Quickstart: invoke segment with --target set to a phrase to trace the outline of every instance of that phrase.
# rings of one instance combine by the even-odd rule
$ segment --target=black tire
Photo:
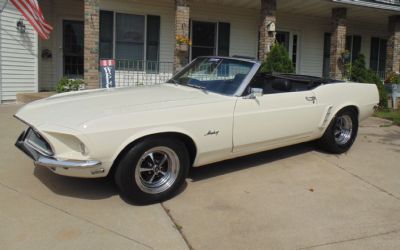
[[[336,154],[340,154],[345,152],[349,150],[353,144],[357,136],[358,130],[358,120],[357,113],[352,109],[343,109],[337,113],[326,130],[323,136],[317,141],[320,148],[328,152]],[[338,125],[339,123],[343,125],[343,120],[339,120],[344,118],[348,124],[351,120],[351,131],[345,129],[343,130],[348,132],[339,135],[338,131],[343,129]]]
[[[189,155],[184,143],[174,138],[164,138],[150,137],[139,142],[129,149],[122,157],[118,165],[114,175],[115,181],[122,195],[134,203],[139,204],[149,204],[164,201],[174,196],[179,189],[184,183],[189,171],[190,163]],[[177,165],[172,163],[179,163],[179,169],[167,170]],[[167,160],[162,161],[166,156]],[[166,176],[170,178],[167,180]]]

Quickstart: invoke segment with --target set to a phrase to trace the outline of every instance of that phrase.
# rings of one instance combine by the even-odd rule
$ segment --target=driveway
[[[400,154],[400,128],[376,118],[371,118],[362,124],[357,141],[347,154],[336,156],[317,151],[309,144],[298,145],[199,168],[192,170],[186,186],[178,196],[167,202],[150,206],[134,206],[120,198],[114,185],[109,179],[76,179],[58,176],[42,168],[35,168],[30,160],[12,146],[24,126],[11,117],[19,105],[0,105],[0,225],[0,249],[220,249],[400,249]]]

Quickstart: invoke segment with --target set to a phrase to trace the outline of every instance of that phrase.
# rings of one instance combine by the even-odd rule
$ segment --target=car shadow
[[[108,198],[117,195],[125,202],[132,205],[147,205],[145,204],[138,204],[119,194],[118,190],[112,177],[97,178],[89,179],[68,177],[57,175],[46,168],[40,167],[34,167],[34,174],[47,188],[58,195],[91,200],[99,200]],[[270,163],[281,159],[288,158],[315,150],[315,148],[309,143],[305,143],[296,145],[268,151],[229,160],[208,165],[197,168],[191,168],[189,174],[189,181],[196,182],[247,169]],[[188,179],[178,191],[176,195],[178,195],[186,190]]]
[[[303,143],[295,145],[272,150],[266,151],[259,153],[228,160],[199,167],[195,167],[190,170],[189,177],[193,182],[196,182],[231,173],[255,167],[259,167],[261,165],[270,163],[279,160],[292,157],[298,155],[312,151],[316,151],[315,147],[310,143]]]
[[[105,199],[118,194],[118,190],[113,181],[112,178],[97,178],[89,179],[77,178],[62,176],[55,174],[48,169],[43,167],[34,167],[34,175],[49,189],[53,192],[59,195],[72,197],[84,199],[95,200]]]

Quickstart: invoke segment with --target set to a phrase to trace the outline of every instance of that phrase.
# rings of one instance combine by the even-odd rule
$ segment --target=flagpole
[[[0,12],[1,14],[3,12],[7,5],[9,0],[6,0],[3,6],[1,7]]]

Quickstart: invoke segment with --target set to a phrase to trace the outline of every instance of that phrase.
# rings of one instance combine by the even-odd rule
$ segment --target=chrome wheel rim
[[[135,179],[136,183],[140,189],[144,192],[154,194],[163,192],[170,188],[175,182],[177,178],[179,171],[180,166],[178,157],[176,153],[170,148],[161,146],[152,148],[142,154],[137,164],[135,172]]]
[[[334,128],[334,135],[336,143],[340,145],[344,145],[349,142],[352,136],[353,127],[353,123],[351,117],[348,115],[345,115],[337,117],[336,122]]]

